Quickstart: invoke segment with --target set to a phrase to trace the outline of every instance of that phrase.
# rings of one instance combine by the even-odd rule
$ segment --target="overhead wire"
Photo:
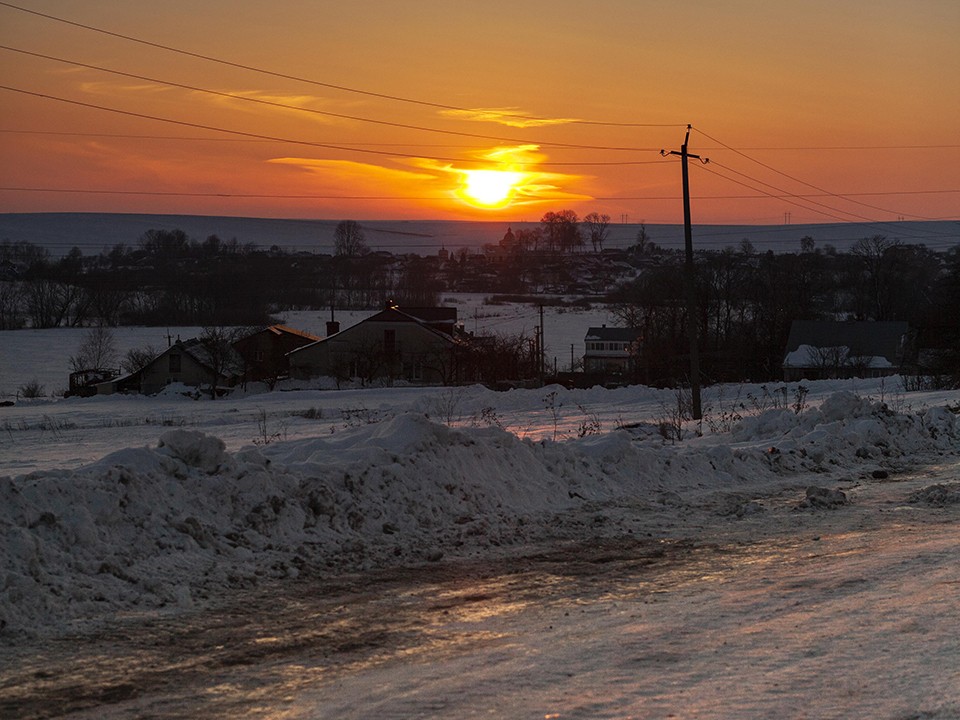
[[[129,190],[82,188],[11,186],[0,186],[1,191],[132,195],[162,195],[192,197],[209,197],[266,198],[289,199],[293,198],[314,199],[376,200],[426,200],[447,198],[419,196],[370,196],[340,195],[241,193],[219,192]],[[751,195],[693,195],[690,199],[698,201],[752,199],[773,198],[771,199],[826,197],[822,194],[779,194],[758,192]],[[593,201],[681,201],[681,195],[649,196],[591,196]],[[927,190],[925,191],[889,191],[858,194],[865,195],[945,194],[960,193],[960,190]],[[939,222],[951,218],[937,218]]]
[[[810,201],[827,209],[823,210],[803,204],[792,194],[758,179],[747,176],[712,160],[709,165],[696,166],[726,180],[743,186],[771,197],[775,197],[796,206],[839,221],[848,221],[848,219],[827,211],[832,210],[843,212],[817,201]],[[718,166],[742,176],[762,185],[775,189],[780,195],[775,196],[756,186],[729,176],[709,166]],[[871,222],[870,219],[850,213],[844,213],[850,216],[858,219],[856,220]]]
[[[207,130],[246,137],[320,148],[393,157],[410,158],[410,154],[377,149],[345,146],[306,140],[282,137],[236,130],[127,110],[65,98],[47,93],[37,92],[0,84],[0,89],[22,94],[122,115],[172,124],[190,128]],[[511,160],[511,165],[556,166],[599,166],[660,164],[659,160],[611,161],[521,161]],[[480,158],[459,158],[422,155],[417,157],[423,159],[454,163],[489,164],[491,160]]]
[[[190,51],[132,36],[30,9],[0,0],[0,6],[26,13],[64,24],[150,47],[218,64],[274,77],[365,96],[450,111],[475,113],[477,109],[367,90],[283,73]],[[577,119],[565,119],[568,123],[575,124],[639,128],[644,127],[685,127],[687,123],[640,123]],[[538,117],[525,114],[498,112],[497,117],[527,121],[551,121],[555,118]]]
[[[864,224],[881,227],[897,227],[888,222],[880,221],[836,208],[814,200],[807,200],[802,196],[789,193],[766,182],[752,177],[716,162],[712,161],[709,165],[701,165],[702,169],[726,180],[761,193],[771,198],[781,200],[806,210],[814,212],[846,224]],[[711,165],[717,165],[758,184],[773,188],[784,194],[776,195],[765,191],[749,183],[724,174],[712,168]],[[942,233],[935,230],[926,230],[918,229],[923,235],[913,237],[952,237],[955,235]],[[797,200],[801,200],[826,208],[825,210],[803,204]],[[853,221],[834,213],[842,213],[857,220]]]
[[[855,200],[831,191],[784,172],[745,153],[721,141],[698,128],[694,127],[697,132],[712,141],[746,159],[790,180],[834,197],[878,211],[899,215],[907,216],[923,220],[931,220],[932,218],[896,211]]]
[[[766,197],[773,197],[843,222],[850,222],[833,213],[840,213],[864,222],[878,221],[810,199],[814,197],[829,197],[857,204],[878,211],[925,220],[935,219],[908,213],[900,213],[853,199],[857,197],[886,194],[918,194],[924,191],[910,191],[902,193],[835,193],[791,175],[746,154],[743,150],[850,150],[954,148],[960,145],[841,146],[821,148],[734,148],[694,126],[697,132],[716,144],[789,179],[818,191],[818,195],[792,193],[718,163],[725,170],[776,190],[781,195],[775,195],[710,169],[714,174],[749,188]],[[190,51],[33,10],[0,0],[0,6],[89,31],[193,58],[265,75],[361,95],[449,111],[473,112],[477,109],[361,89],[275,71]],[[568,149],[641,152],[655,149],[645,148],[566,144],[453,131],[398,123],[312,109],[172,82],[0,45],[7,50],[105,72],[218,96],[357,121],[501,142],[516,142]],[[246,132],[113,108],[7,86],[0,85],[1,89],[109,112],[236,136],[230,140],[289,143],[347,152],[358,152],[385,156],[409,158],[411,154],[370,149],[391,146],[412,147],[408,144],[340,143],[325,143]],[[518,165],[579,166],[652,165],[661,161],[644,161],[542,162],[514,163]],[[570,124],[627,127],[684,127],[683,123],[625,123],[599,120],[563,119]],[[552,118],[497,111],[498,118],[530,121],[548,121]],[[434,161],[479,164],[490,160],[464,158],[422,157]],[[798,199],[827,209],[821,210],[797,203]],[[610,200],[651,199],[639,198],[611,197]],[[210,138],[222,141],[226,138]],[[46,189],[31,189],[40,192]]]
[[[1,133],[60,136],[97,137],[128,139],[141,139],[232,142],[271,142],[263,140],[248,140],[241,138],[221,138],[194,136],[69,131],[59,131],[28,129],[0,128]],[[960,149],[960,145],[879,145],[875,146],[790,146],[776,147],[772,146],[740,147],[735,149],[743,151],[823,151],[848,150],[873,151],[888,150],[945,149]],[[360,142],[336,141],[340,145],[424,147],[475,148],[475,144],[454,144],[440,143],[436,144],[405,142]],[[942,192],[940,191],[913,191],[897,192],[885,193],[842,193],[843,196],[852,196],[876,194],[909,194],[913,192]],[[601,146],[570,146],[563,149],[590,150]],[[636,147],[630,149],[638,151],[660,151],[659,147]],[[702,151],[726,149],[719,145],[700,147]],[[545,146],[552,143],[543,142]],[[823,196],[832,195],[825,192]]]
[[[397,122],[310,108],[239,94],[226,92],[114,69],[12,47],[0,44],[0,49],[8,51],[119,76],[234,100],[303,113],[403,129],[501,142],[590,150],[639,151],[641,148],[631,147],[597,146],[572,143],[561,143],[545,140],[519,138],[463,132]]]

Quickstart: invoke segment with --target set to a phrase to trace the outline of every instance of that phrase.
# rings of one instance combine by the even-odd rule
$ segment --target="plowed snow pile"
[[[770,411],[739,423],[729,435],[667,446],[660,439],[638,438],[623,430],[561,442],[523,440],[496,427],[452,429],[413,412],[330,436],[226,452],[220,439],[192,430],[174,430],[161,435],[156,447],[122,450],[80,470],[39,472],[0,481],[0,635],[55,634],[122,613],[182,609],[269,578],[435,560],[445,554],[465,555],[552,535],[559,517],[584,509],[660,501],[665,514],[687,497],[724,491],[746,493],[790,485],[801,472],[878,467],[889,460],[957,449],[960,444],[958,417],[942,407],[903,415],[848,393],[839,393],[799,415],[787,410]],[[717,522],[736,522],[736,512],[719,513]]]

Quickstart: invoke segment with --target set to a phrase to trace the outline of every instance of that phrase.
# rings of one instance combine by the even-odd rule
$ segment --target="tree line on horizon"
[[[388,298],[403,306],[436,306],[444,293],[483,292],[544,304],[561,294],[585,297],[580,303],[606,303],[621,326],[636,328],[644,339],[637,380],[658,385],[682,380],[689,321],[685,300],[682,252],[658,248],[641,226],[634,245],[624,250],[603,250],[609,218],[593,213],[580,219],[571,211],[545,213],[539,228],[515,231],[475,252],[442,253],[429,257],[370,252],[361,223],[343,220],[336,228],[334,254],[289,253],[211,236],[199,242],[179,230],[148,230],[133,246],[121,244],[89,256],[75,248],[62,258],[52,258],[46,249],[24,242],[0,242],[0,329],[133,325],[255,326],[268,324],[273,314],[300,309],[380,309]],[[707,380],[776,379],[792,320],[905,320],[912,328],[915,347],[941,350],[954,377],[960,373],[960,245],[942,253],[877,236],[863,239],[846,252],[817,247],[813,237],[799,238],[797,252],[758,253],[747,240],[721,251],[696,252],[697,331],[701,341],[701,365]]]

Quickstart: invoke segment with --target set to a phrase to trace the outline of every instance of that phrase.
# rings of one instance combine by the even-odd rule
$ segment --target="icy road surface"
[[[852,481],[843,486],[851,503],[832,509],[798,509],[802,489],[757,499],[766,511],[734,519],[693,507],[670,532],[577,545],[557,542],[510,552],[498,559],[441,562],[407,570],[386,570],[328,580],[305,579],[238,597],[229,607],[175,618],[129,619],[103,634],[0,648],[0,716],[90,718],[511,718],[548,719],[647,718],[877,718],[925,720],[960,718],[960,503],[952,502],[960,490],[960,463],[951,463],[883,480]],[[606,514],[645,511],[607,507],[580,519],[601,523]]]

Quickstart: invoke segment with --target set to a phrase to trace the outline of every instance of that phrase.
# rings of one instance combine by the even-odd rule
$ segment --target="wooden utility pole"
[[[688,124],[684,141],[679,152],[675,151],[666,152],[661,149],[661,155],[680,155],[682,170],[682,186],[685,244],[685,284],[688,321],[688,333],[690,349],[690,373],[692,414],[694,420],[700,420],[702,416],[697,324],[695,268],[693,251],[688,169],[688,158],[692,157],[707,162],[698,155],[688,153],[688,145],[691,126]]]
[[[544,364],[545,360],[544,323],[544,309],[542,303],[539,307],[539,327],[540,349],[538,360],[539,376],[540,385],[543,385],[545,370]]]

